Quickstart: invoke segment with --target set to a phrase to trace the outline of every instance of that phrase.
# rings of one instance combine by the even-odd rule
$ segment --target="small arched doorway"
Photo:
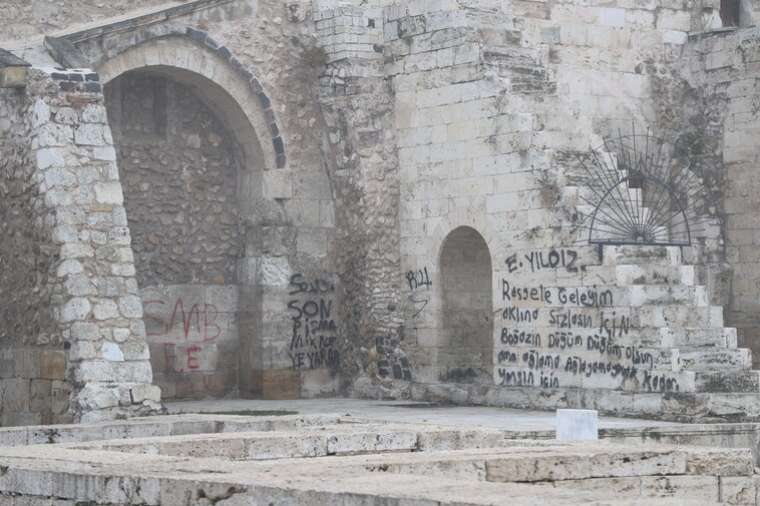
[[[453,230],[444,241],[440,257],[440,268],[442,283],[442,345],[439,352],[439,379],[443,381],[470,382],[479,379],[490,381],[493,367],[492,274],[491,256],[486,241],[475,229],[464,226]]]

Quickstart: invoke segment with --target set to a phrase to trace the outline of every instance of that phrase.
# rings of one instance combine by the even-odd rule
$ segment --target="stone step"
[[[659,329],[659,333],[662,347],[672,347],[681,348],[685,347],[694,348],[712,347],[721,348],[737,348],[737,333],[736,329],[731,327],[713,328],[678,328],[670,327]]]
[[[654,306],[648,305],[638,308],[638,316],[636,324],[643,321],[645,325],[656,328],[700,328],[707,329],[724,328],[723,306],[706,306],[668,305]]]
[[[585,184],[573,187],[578,189],[579,196],[583,197],[585,202],[598,202],[600,198],[609,189],[612,179],[619,180],[627,177],[627,173],[619,170],[618,173],[609,177],[613,178],[605,182],[597,181],[597,184]],[[610,205],[608,207],[626,209],[622,206],[627,205],[630,210],[631,204],[640,200],[642,196],[642,190],[638,188],[627,188],[624,190],[621,184],[619,195],[616,190],[613,195],[614,200],[604,200]],[[618,205],[621,199],[621,197],[629,201]]]
[[[657,305],[677,303],[684,303],[700,307],[709,306],[707,289],[703,286],[671,285],[653,284],[655,285],[632,285],[621,288],[627,289],[629,296],[629,304],[635,306]]]
[[[643,246],[626,245],[622,246],[604,246],[603,253],[603,265],[628,265],[632,264],[639,265],[681,265],[682,259],[681,248],[672,246]]]
[[[760,393],[760,371],[754,370],[741,370],[737,371],[719,371],[697,372],[695,380],[697,392],[723,392],[746,393]]]
[[[525,448],[521,454],[517,448],[514,454],[490,459],[487,464],[486,482],[530,482],[576,480],[595,478],[632,476],[636,473],[647,475],[685,474],[686,462],[683,457],[666,450],[642,449],[641,453],[627,452],[623,454],[617,453],[613,445],[587,444],[577,444],[575,452],[566,451],[559,455],[553,455],[542,448]]]
[[[722,349],[710,350],[700,349],[696,350],[692,349],[672,349],[672,354],[674,367],[678,367],[678,370],[699,371],[717,371],[742,370],[751,369],[752,365],[752,355],[750,350],[745,348],[735,348],[733,349]]]
[[[697,286],[696,268],[692,265],[644,265],[628,264],[626,265],[604,266],[589,266],[583,274],[583,285],[615,285],[619,286],[642,285],[676,285]]]
[[[748,369],[741,370],[707,371],[673,371],[653,369],[637,369],[633,371],[619,369],[617,373],[609,372],[589,371],[587,363],[585,370],[572,371],[558,370],[551,371],[496,367],[494,374],[495,385],[503,387],[523,387],[551,389],[565,388],[604,391],[608,390],[642,394],[655,393],[687,393],[760,394],[760,371]],[[760,395],[755,400],[760,401]]]
[[[652,348],[673,348],[697,350],[726,349],[732,349],[737,347],[737,338],[736,329],[727,327],[713,328],[674,328],[670,327],[658,328],[640,327],[642,328],[631,328],[628,333],[614,336],[615,344],[624,346],[635,345]]]
[[[756,490],[752,451],[748,449],[713,448],[600,441],[566,442],[521,440],[494,449],[485,445],[491,434],[482,439],[477,432],[454,434],[459,439],[470,438],[467,448],[458,450],[375,453],[336,457],[283,459],[260,462],[241,462],[213,456],[218,453],[212,444],[233,449],[253,443],[240,438],[208,440],[197,451],[190,443],[186,457],[157,457],[148,450],[128,454],[112,451],[83,451],[68,447],[33,446],[21,449],[0,449],[4,475],[0,483],[0,503],[10,505],[53,504],[168,504],[228,504],[377,504],[486,506],[500,504],[527,506],[541,502],[548,505],[626,505],[751,504]],[[290,436],[294,446],[303,434],[294,431]],[[174,443],[167,438],[157,438],[157,445]],[[382,430],[375,434],[378,441],[385,436]]]
[[[360,428],[347,425],[325,425],[317,429],[303,428],[295,438],[292,431],[277,431],[207,434],[198,434],[168,438],[140,438],[68,445],[73,449],[82,449],[183,457],[203,456],[245,461],[309,458],[331,455],[349,455],[365,453],[410,452],[417,448],[418,435],[415,431],[388,425],[367,425]]]
[[[466,405],[490,405],[513,408],[552,411],[559,407],[575,409],[595,409],[604,414],[611,416],[639,417],[698,424],[725,422],[752,422],[751,435],[754,441],[754,423],[760,422],[760,393],[751,391],[739,392],[727,392],[719,389],[720,384],[717,380],[712,383],[713,391],[700,391],[688,392],[683,389],[663,395],[656,391],[646,393],[641,391],[599,389],[591,390],[559,386],[540,388],[532,386],[504,386],[497,382],[492,386],[485,388],[481,385],[426,384],[416,383],[409,390],[410,399],[420,402],[435,399],[440,402],[449,401]],[[717,373],[692,373],[694,377],[694,387],[697,387],[696,377],[701,377],[699,384],[703,390],[708,387],[710,378],[717,378]],[[747,389],[755,383],[749,371],[739,371],[738,375],[746,374]]]

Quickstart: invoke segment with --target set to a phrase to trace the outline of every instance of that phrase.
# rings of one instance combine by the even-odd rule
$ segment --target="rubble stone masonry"
[[[9,197],[3,223],[5,237],[17,237],[6,242],[4,293],[14,302],[6,306],[3,351],[3,392],[2,417],[6,424],[56,422],[77,419],[95,419],[155,410],[161,397],[157,388],[149,384],[152,380],[130,240],[110,131],[107,125],[98,76],[91,72],[47,72],[30,69],[26,91],[2,90],[9,95],[4,111],[4,121],[17,127],[3,130],[4,153],[16,154],[3,162],[6,169],[3,189]]]

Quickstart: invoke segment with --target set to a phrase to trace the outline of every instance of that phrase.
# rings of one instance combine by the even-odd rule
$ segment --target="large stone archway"
[[[132,235],[155,381],[162,387],[166,399],[217,396],[252,392],[252,375],[268,366],[261,362],[263,337],[266,333],[262,307],[271,294],[269,284],[287,285],[287,265],[275,281],[261,277],[262,253],[258,248],[262,220],[272,220],[274,200],[282,197],[282,176],[286,175],[283,145],[268,98],[255,90],[250,81],[214,50],[199,45],[188,37],[176,35],[148,40],[103,61],[97,68],[105,86],[107,107],[118,155],[120,175]],[[271,137],[272,129],[278,130],[277,143],[259,141]]]
[[[140,69],[147,69],[171,75],[173,79],[186,84],[196,90],[209,107],[220,113],[228,127],[235,132],[237,137],[246,141],[240,144],[245,152],[247,161],[264,171],[284,167],[284,142],[269,99],[258,80],[247,71],[239,71],[217,51],[196,42],[188,36],[176,34],[148,39],[110,57],[100,54],[95,66],[104,84],[127,72]],[[259,142],[271,138],[272,142]]]
[[[234,136],[216,112],[206,105],[195,90],[182,79],[183,73],[149,67],[128,72],[112,80],[105,89],[109,120],[117,152],[119,172],[132,239],[137,278],[143,300],[147,338],[150,344],[154,380],[162,389],[166,399],[228,395],[237,392],[240,344],[238,324],[238,263],[244,254],[245,228],[240,216],[239,179],[246,175],[242,168],[245,159]]]

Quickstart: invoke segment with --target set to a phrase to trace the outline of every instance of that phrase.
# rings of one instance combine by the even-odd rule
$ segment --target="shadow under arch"
[[[440,350],[438,354],[439,379],[443,381],[464,382],[477,380],[492,381],[493,361],[493,321],[492,260],[488,245],[483,236],[471,226],[460,226],[449,233],[443,241],[439,254],[442,312]]]

